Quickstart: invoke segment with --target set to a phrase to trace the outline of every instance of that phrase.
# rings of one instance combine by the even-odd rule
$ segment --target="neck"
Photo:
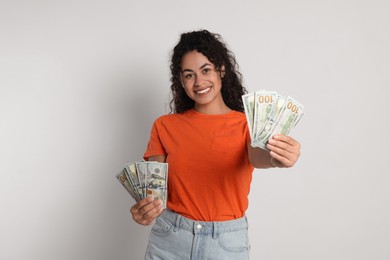
[[[221,103],[223,104],[215,105],[208,104],[206,105],[201,105],[195,104],[194,109],[195,110],[200,113],[205,114],[211,114],[209,115],[216,114],[224,114],[228,113],[232,111],[225,103]]]

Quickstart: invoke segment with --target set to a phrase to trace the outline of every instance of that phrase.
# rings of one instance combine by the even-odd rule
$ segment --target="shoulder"
[[[155,121],[155,122],[159,122],[170,121],[176,120],[181,117],[183,117],[184,113],[177,113],[173,114],[168,114],[162,115],[156,118]]]
[[[154,123],[157,127],[165,125],[175,124],[182,120],[182,119],[186,117],[185,112],[184,113],[170,114],[161,115],[155,119]]]
[[[246,122],[246,115],[242,112],[233,110],[229,115],[229,117],[232,121],[239,122]]]
[[[231,113],[232,116],[238,118],[246,118],[245,114],[244,113],[239,111],[233,110]]]

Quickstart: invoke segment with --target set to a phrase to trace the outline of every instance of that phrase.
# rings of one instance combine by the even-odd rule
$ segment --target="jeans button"
[[[201,229],[202,227],[203,226],[199,224],[195,227],[197,227],[197,229]]]

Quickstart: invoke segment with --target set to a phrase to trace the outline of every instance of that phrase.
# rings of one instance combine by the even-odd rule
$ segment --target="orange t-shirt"
[[[248,157],[247,144],[250,139],[245,115],[241,112],[233,111],[227,114],[219,115],[209,115],[200,113],[191,109],[182,113],[165,115],[160,117],[154,122],[151,132],[151,136],[144,156],[145,160],[154,155],[166,155],[166,161],[168,165],[168,208],[190,219],[202,221],[219,221],[230,220],[243,217],[248,207],[248,197],[253,169]]]

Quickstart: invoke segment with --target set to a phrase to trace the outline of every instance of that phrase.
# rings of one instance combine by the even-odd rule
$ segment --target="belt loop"
[[[212,237],[214,240],[217,239],[217,223],[215,222],[213,222],[213,226]]]
[[[179,228],[181,215],[176,213],[175,212],[176,217],[174,226],[173,231],[176,232],[178,228]]]

